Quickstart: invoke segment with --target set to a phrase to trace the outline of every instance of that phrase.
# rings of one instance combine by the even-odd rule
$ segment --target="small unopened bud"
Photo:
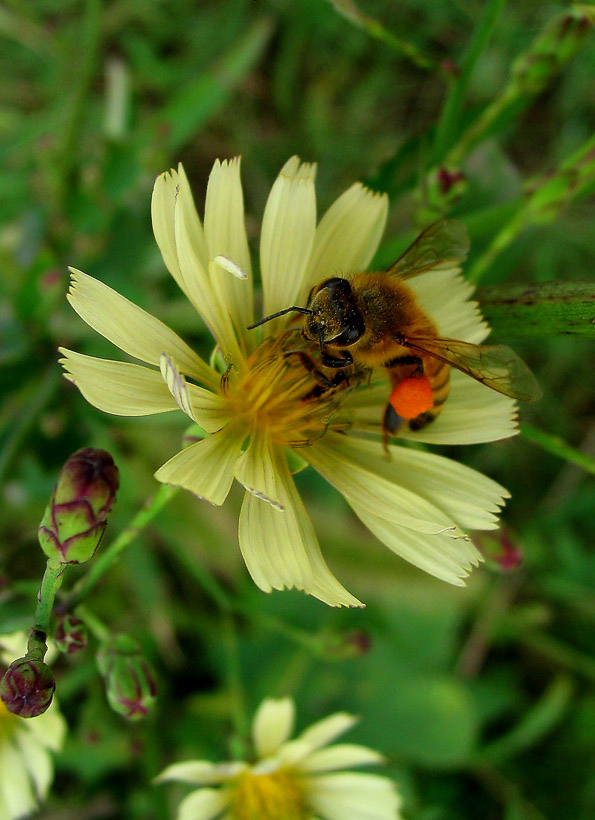
[[[510,531],[503,527],[499,530],[488,534],[482,533],[478,543],[479,548],[487,562],[494,569],[498,570],[503,573],[511,572],[517,569],[522,564],[523,558],[521,547],[517,540]]]
[[[98,547],[107,523],[107,516],[115,498],[119,483],[118,470],[110,454],[103,450],[87,448],[74,453],[64,464],[39,528],[38,535],[40,544],[47,557],[62,563],[81,563],[90,559]]]
[[[562,68],[567,61],[576,53],[588,33],[589,21],[584,12],[576,9],[571,9],[556,17],[534,41],[527,52],[517,59],[512,68],[512,82],[519,94],[536,94],[543,90],[547,84]]]
[[[61,619],[55,631],[53,638],[58,649],[63,653],[71,655],[76,653],[86,648],[88,641],[88,630],[84,623],[79,619],[70,615],[68,615]]]
[[[120,635],[102,647],[97,657],[98,668],[104,680],[108,702],[114,711],[131,720],[142,719],[153,707],[156,700],[157,690],[153,671],[144,657],[138,644],[128,636]]]
[[[326,659],[340,661],[353,659],[361,656],[369,651],[371,647],[371,639],[369,633],[361,629],[354,629],[341,632],[333,633],[326,636],[325,643],[325,651],[324,655]]]
[[[49,666],[41,660],[24,657],[18,659],[11,663],[0,683],[0,696],[9,711],[24,718],[35,717],[45,712],[51,704],[56,685],[52,671]]]

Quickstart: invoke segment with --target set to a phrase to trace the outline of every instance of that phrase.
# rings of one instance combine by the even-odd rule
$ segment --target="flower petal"
[[[295,704],[291,698],[275,699],[268,698],[261,703],[257,710],[252,723],[252,735],[255,750],[258,758],[264,758],[274,754],[277,750],[290,736],[293,730],[295,719]]]
[[[65,719],[58,708],[57,702],[55,699],[46,712],[32,720],[28,721],[27,727],[31,735],[35,737],[36,741],[43,746],[53,751],[57,751],[62,747],[66,733],[67,727]]]
[[[308,780],[307,789],[309,803],[316,812],[329,820],[399,820],[399,810],[401,802],[394,784],[389,779],[378,775],[348,772],[314,777]]]
[[[214,820],[229,806],[229,800],[225,790],[203,788],[192,792],[181,802],[177,812],[176,820]]]
[[[362,440],[329,431],[325,436],[304,452],[304,456],[311,465],[345,496],[350,504],[356,504],[370,513],[400,526],[431,534],[447,531],[452,535],[462,535],[454,521],[441,510],[420,496],[397,483],[392,475],[389,479],[382,474],[383,455],[381,445],[377,443],[377,455],[374,460]]]
[[[187,382],[176,366],[172,359],[163,352],[160,361],[160,369],[162,377],[177,406],[192,420],[196,421],[193,412],[190,401]]]
[[[366,269],[376,252],[385,226],[388,210],[388,196],[374,192],[357,182],[341,195],[331,206],[322,218],[316,230],[314,243],[302,289],[300,295],[302,300],[306,298],[310,288],[325,278],[336,275],[345,275]]]
[[[325,746],[337,737],[352,728],[359,721],[359,717],[343,712],[337,712],[313,724],[306,729],[298,736],[298,740],[308,743],[313,750]]]
[[[221,431],[211,434],[206,438],[191,445],[175,455],[155,473],[155,478],[163,483],[181,487],[219,507],[225,501],[234,478],[233,469],[241,451],[242,444],[246,436],[245,429],[231,424]]]
[[[5,812],[3,816],[10,820],[27,816],[37,807],[37,799],[27,773],[20,754],[10,742],[5,742],[4,737],[0,747],[0,799],[4,798]]]
[[[384,762],[383,756],[378,752],[370,748],[354,744],[336,744],[316,751],[301,763],[300,770],[309,773],[316,773],[354,767],[364,765],[375,765]]]
[[[316,166],[307,163],[301,164],[297,157],[292,157],[283,167],[272,188],[264,212],[260,245],[261,268],[264,296],[264,314],[268,315],[296,304],[303,289],[302,284],[314,240],[316,228],[316,201],[314,183]],[[274,332],[274,326],[269,331]]]
[[[224,782],[234,777],[246,768],[246,764],[242,762],[231,762],[216,764],[206,761],[186,761],[168,766],[154,779],[155,783],[174,781],[198,785],[216,785]]]
[[[275,473],[274,446],[265,436],[255,435],[250,438],[249,446],[235,464],[235,476],[246,489],[257,497],[267,502],[280,511],[284,509],[279,500],[273,497],[277,485]]]
[[[482,559],[480,554],[471,541],[465,536],[453,536],[447,533],[431,534],[420,533],[397,525],[371,513],[349,498],[348,500],[353,510],[367,528],[392,551],[419,568],[440,579],[457,586],[464,586],[463,578],[467,577],[472,567],[477,565]]]
[[[36,795],[40,800],[45,798],[53,777],[53,763],[50,755],[44,747],[43,748],[25,726],[18,731],[14,733],[14,741],[18,747],[24,765],[35,788]]]
[[[173,411],[177,409],[174,401],[158,371],[139,365],[93,357],[63,348],[58,348],[63,357],[59,361],[64,369],[66,378],[76,385],[86,400],[92,405],[105,412],[123,416],[140,416]]]
[[[154,236],[165,264],[170,273],[184,293],[189,297],[179,265],[174,230],[174,212],[175,204],[178,194],[178,184],[177,173],[173,169],[158,175],[153,188],[151,203],[151,213]]]
[[[289,471],[285,457],[281,450],[275,447],[273,459],[275,487],[270,494],[285,508],[281,511],[250,493],[245,495],[240,515],[239,530],[240,547],[249,572],[257,586],[269,593],[272,588],[279,589],[296,587],[332,606],[361,606],[360,602],[344,589],[330,571],[323,558],[311,523],[308,517]]]
[[[220,302],[217,289],[213,285],[209,271],[210,267],[203,238],[198,243],[195,226],[198,219],[187,181],[179,180],[180,195],[175,203],[174,214],[174,231],[179,264],[189,298],[203,319],[223,351],[237,364],[242,358],[225,302]],[[224,277],[230,276],[226,271]]]
[[[75,269],[70,268],[72,276],[70,289],[67,298],[74,309],[87,324],[129,355],[153,365],[159,365],[161,355],[164,351],[175,358],[183,372],[210,386],[217,386],[221,377],[211,368],[167,326],[103,283]]]
[[[436,324],[440,336],[479,344],[489,335],[490,329],[482,317],[477,302],[470,299],[475,288],[461,276],[461,268],[455,268],[424,273],[407,280],[407,285],[413,289],[417,296],[420,305]]]
[[[235,330],[242,337],[253,318],[253,297],[251,263],[244,221],[244,207],[240,173],[240,157],[227,161],[216,161],[209,177],[206,196],[204,225],[208,257],[210,262],[220,255],[230,260],[245,273],[248,281],[241,281],[218,266],[210,268],[211,282],[216,275],[218,280],[215,292],[220,294],[221,304],[228,309]]]
[[[398,482],[408,490],[426,499],[464,527],[476,529],[492,529],[498,527],[497,514],[509,495],[506,489],[481,473],[457,462],[452,459],[399,446],[389,446],[390,461],[378,458],[378,443],[357,438],[357,448],[363,458],[374,464],[375,473],[392,482]]]

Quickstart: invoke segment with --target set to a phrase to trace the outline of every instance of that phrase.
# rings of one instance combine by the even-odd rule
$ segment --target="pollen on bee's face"
[[[232,413],[235,419],[244,421],[249,432],[259,431],[281,445],[298,446],[310,443],[324,435],[341,403],[341,390],[328,388],[316,362],[310,357],[317,351],[303,342],[299,335],[293,331],[287,331],[263,341],[240,369],[231,369],[223,386],[223,392],[232,405]]]

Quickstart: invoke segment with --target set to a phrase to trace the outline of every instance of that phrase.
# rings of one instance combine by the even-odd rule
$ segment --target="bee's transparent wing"
[[[408,278],[430,270],[445,270],[451,268],[464,260],[468,252],[470,243],[465,225],[460,221],[452,219],[447,219],[435,223],[426,228],[398,260],[386,269],[387,275]]]
[[[435,338],[407,337],[403,343],[409,347],[442,360],[498,392],[516,399],[526,401],[533,401],[542,397],[542,391],[533,373],[518,355],[507,346],[482,346],[451,339]]]

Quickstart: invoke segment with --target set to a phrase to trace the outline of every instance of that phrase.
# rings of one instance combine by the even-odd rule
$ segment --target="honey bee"
[[[468,252],[469,242],[465,226],[460,221],[448,219],[430,225],[397,260],[384,271],[356,273],[346,278],[335,276],[326,279],[311,290],[306,307],[293,306],[265,318],[251,327],[293,311],[304,314],[302,337],[319,345],[321,367],[332,369],[337,375],[331,378],[323,377],[331,385],[338,384],[343,375],[347,379],[351,370],[383,368],[388,372],[392,389],[384,414],[382,425],[385,437],[396,434],[404,419],[412,429],[420,429],[438,416],[447,400],[450,388],[450,368],[454,367],[498,392],[516,399],[532,401],[541,397],[541,391],[535,377],[525,364],[509,347],[473,344],[459,340],[440,337],[434,323],[419,304],[414,289],[406,282],[421,273],[451,270],[464,260]]]

